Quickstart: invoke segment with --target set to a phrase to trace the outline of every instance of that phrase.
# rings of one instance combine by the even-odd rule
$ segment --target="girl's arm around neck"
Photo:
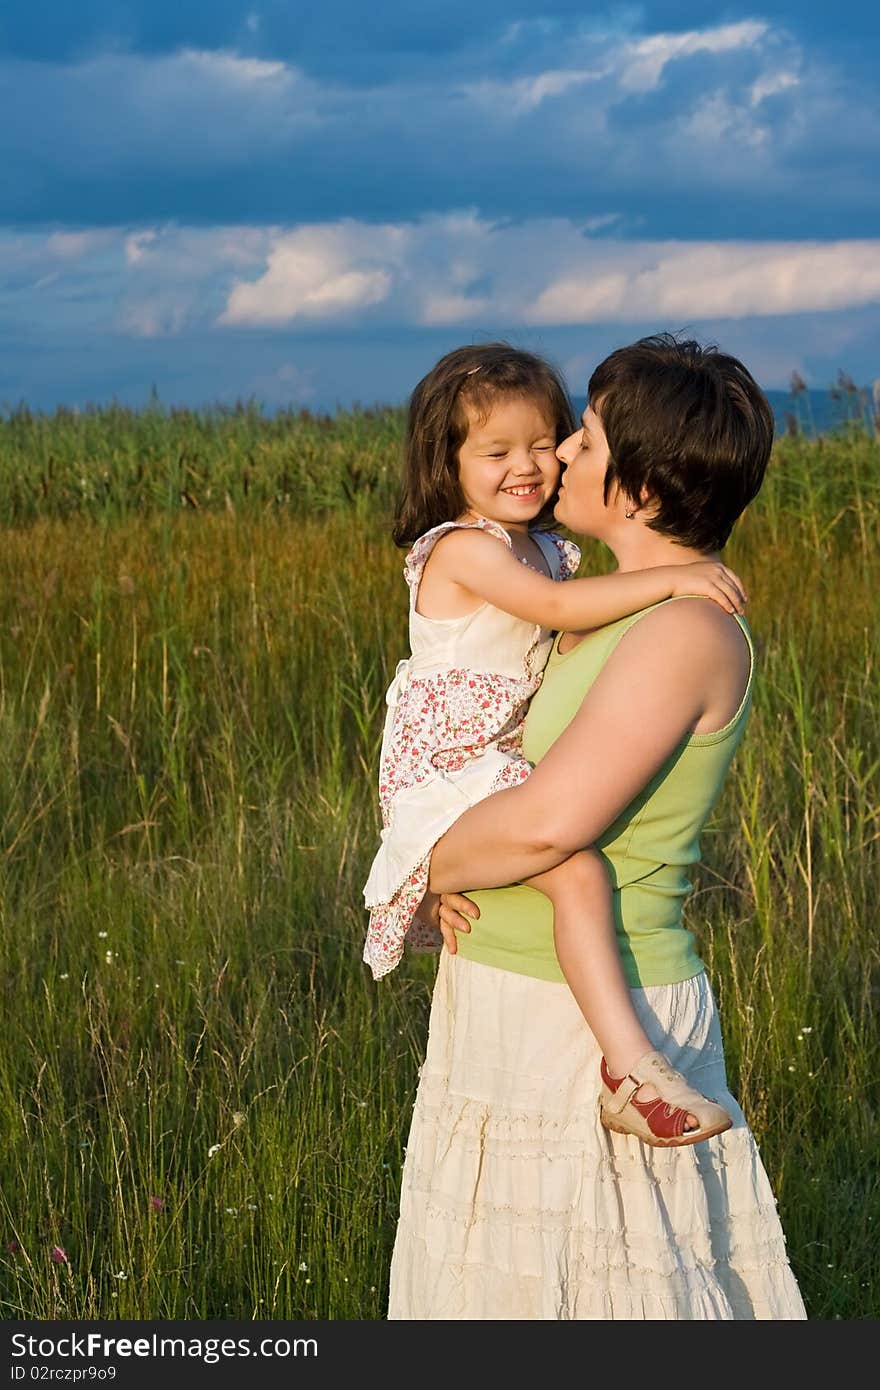
[[[464,591],[516,617],[554,630],[574,630],[600,627],[677,594],[693,593],[718,599],[730,611],[742,595],[737,584],[724,578],[731,573],[718,561],[705,561],[686,565],[653,567],[649,569],[557,582],[523,565],[501,540],[482,530],[455,530],[443,537],[435,548],[442,577]]]

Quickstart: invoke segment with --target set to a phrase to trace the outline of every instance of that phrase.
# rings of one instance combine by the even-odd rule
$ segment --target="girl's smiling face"
[[[538,403],[526,397],[514,396],[497,400],[487,415],[481,415],[465,402],[468,422],[467,436],[459,451],[459,482],[469,510],[477,515],[497,521],[508,529],[525,530],[554,494],[559,479],[560,467],[556,455],[556,427]]]

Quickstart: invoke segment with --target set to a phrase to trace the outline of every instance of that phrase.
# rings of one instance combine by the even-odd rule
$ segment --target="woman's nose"
[[[577,451],[576,442],[577,438],[577,434],[573,433],[560,443],[557,447],[556,452],[556,456],[559,461],[565,464],[571,463]]]

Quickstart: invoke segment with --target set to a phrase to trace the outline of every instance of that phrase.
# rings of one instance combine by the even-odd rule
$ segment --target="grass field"
[[[382,1318],[403,1151],[424,1039],[434,962],[415,956],[377,986],[359,959],[365,921],[360,893],[379,830],[374,785],[386,683],[405,647],[406,603],[400,556],[386,535],[402,421],[393,411],[261,422],[254,410],[207,417],[117,412],[43,419],[21,412],[0,424],[0,820],[4,1043],[0,1057],[0,1295],[5,1318]],[[726,557],[746,578],[760,663],[751,727],[707,834],[689,912],[719,998],[729,1066],[779,1199],[793,1263],[813,1318],[876,1318],[880,1167],[877,1083],[880,865],[880,444],[857,432],[828,441],[783,440],[761,495],[735,534]],[[588,547],[585,573],[608,567],[607,554]]]

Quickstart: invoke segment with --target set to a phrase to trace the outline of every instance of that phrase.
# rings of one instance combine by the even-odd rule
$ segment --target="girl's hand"
[[[453,893],[444,893],[440,895],[439,924],[444,943],[451,954],[455,954],[457,950],[456,931],[469,932],[471,928],[468,918],[479,919],[480,911],[476,904],[463,894]]]
[[[697,595],[706,596],[716,601],[727,611],[733,613],[743,613],[747,598],[741,582],[736,574],[719,561],[699,561],[670,567],[670,576],[672,584],[672,596]]]

